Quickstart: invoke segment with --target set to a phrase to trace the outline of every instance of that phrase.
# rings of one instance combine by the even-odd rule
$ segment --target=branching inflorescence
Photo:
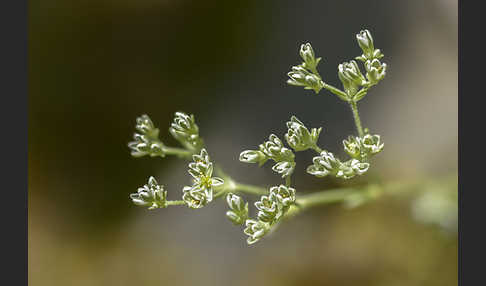
[[[193,209],[203,208],[215,198],[225,196],[229,208],[226,215],[234,225],[244,225],[244,233],[248,236],[247,243],[252,244],[258,241],[269,232],[287,215],[294,214],[311,206],[338,201],[355,201],[359,197],[361,201],[372,193],[358,193],[347,190],[325,191],[299,197],[292,185],[291,177],[296,167],[295,152],[311,149],[317,153],[306,170],[308,174],[318,177],[332,176],[337,178],[348,179],[362,175],[370,169],[370,158],[383,150],[384,145],[377,134],[370,134],[367,128],[363,129],[358,113],[357,102],[364,98],[370,88],[382,80],[385,76],[387,65],[379,60],[384,56],[379,49],[375,49],[373,39],[368,30],[364,30],[355,36],[363,54],[352,60],[338,65],[338,76],[343,86],[341,90],[324,82],[317,70],[317,65],[321,62],[321,58],[316,58],[312,46],[308,43],[301,45],[300,54],[303,61],[300,65],[294,66],[288,74],[288,84],[313,90],[317,95],[324,88],[350,105],[356,125],[358,136],[349,136],[343,143],[344,151],[350,158],[342,161],[332,153],[319,147],[317,143],[323,127],[309,129],[298,119],[294,116],[286,123],[288,130],[284,137],[289,147],[285,147],[284,143],[277,135],[273,134],[255,150],[247,150],[240,153],[239,160],[246,163],[257,163],[260,167],[268,161],[273,161],[272,170],[279,174],[285,182],[281,184],[267,188],[238,183],[211,162],[193,115],[177,112],[169,130],[170,134],[179,141],[183,148],[168,147],[159,140],[159,130],[146,114],[137,118],[134,140],[128,144],[133,157],[175,155],[181,158],[192,160],[188,166],[188,171],[192,178],[192,185],[182,187],[182,200],[167,201],[167,192],[153,177],[149,178],[148,183],[129,196],[134,203],[149,209],[164,208],[170,205],[184,205]],[[258,211],[255,219],[249,216],[248,204],[236,193],[245,193],[262,196],[254,205]],[[362,73],[356,60],[362,62],[366,74]]]

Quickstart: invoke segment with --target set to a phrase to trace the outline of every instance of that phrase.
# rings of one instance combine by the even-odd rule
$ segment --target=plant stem
[[[345,188],[340,188],[338,189],[334,189],[312,193],[307,195],[299,196],[301,197],[296,200],[296,204],[303,210],[315,206],[319,205],[326,204],[341,202],[347,199],[350,195],[358,193],[362,193],[366,190],[361,189]]]
[[[355,101],[351,100],[352,101],[349,101],[353,114],[353,115],[355,122],[355,123],[359,136],[363,138],[364,134],[361,123],[358,111],[357,104]]]
[[[323,150],[321,148],[316,145],[312,146],[311,148],[317,152],[319,155]]]
[[[335,87],[326,83],[324,83],[323,88],[324,88],[336,95],[341,99],[345,101],[348,101],[348,97],[346,93]]]
[[[238,192],[243,192],[251,194],[259,195],[263,195],[268,193],[268,190],[265,188],[257,186],[244,184],[237,183],[235,182],[234,184],[235,186],[233,190],[234,191]]]
[[[179,148],[173,147],[169,147],[165,146],[164,145],[163,150],[166,154],[174,155],[185,158],[190,158],[193,154],[193,152],[186,149]]]
[[[285,176],[285,183],[286,187],[290,187],[291,183],[291,176],[287,176],[286,178]]]
[[[167,201],[167,204],[168,206],[173,205],[184,205],[185,203],[185,201],[181,200],[177,200],[175,201]]]

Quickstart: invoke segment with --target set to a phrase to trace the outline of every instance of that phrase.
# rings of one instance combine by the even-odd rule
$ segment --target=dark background
[[[435,285],[457,285],[457,201],[443,201],[444,196],[457,197],[457,4],[453,1],[257,1],[104,0],[66,1],[45,0],[29,2],[29,171],[29,285]],[[161,130],[161,140],[171,145],[177,145],[167,132],[175,111],[194,113],[212,159],[224,166],[226,171],[243,182],[268,185],[280,182],[267,165],[262,168],[240,163],[237,157],[242,150],[255,148],[273,132],[283,138],[286,121],[294,114],[309,127],[323,126],[319,145],[342,156],[341,141],[355,131],[349,106],[323,90],[317,97],[313,92],[286,84],[286,73],[300,61],[298,50],[301,43],[310,42],[322,60],[318,68],[325,81],[340,87],[336,65],[361,54],[354,35],[365,27],[372,32],[376,46],[384,52],[388,70],[385,80],[372,90],[359,106],[362,122],[374,133],[381,134],[386,150],[376,158],[368,175],[349,182],[315,178],[305,174],[305,167],[314,155],[310,152],[297,153],[296,189],[319,189],[368,181],[434,181],[410,193],[386,197],[352,210],[334,206],[312,210],[286,223],[273,235],[250,247],[245,244],[245,235],[224,217],[225,203],[218,202],[198,211],[177,207],[150,212],[132,205],[128,197],[152,175],[165,185],[171,199],[177,199],[188,180],[185,163],[173,157],[132,159],[126,145],[132,138],[136,117],[146,112]]]

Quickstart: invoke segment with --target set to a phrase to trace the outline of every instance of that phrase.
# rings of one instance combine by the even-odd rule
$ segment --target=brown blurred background
[[[89,0],[79,1],[30,1],[29,70],[29,285],[373,285],[378,286],[457,285],[457,2],[452,0],[418,1],[269,1]],[[318,56],[324,57],[318,69],[326,81],[338,87],[337,65],[360,54],[354,35],[365,27],[372,32],[376,47],[382,50],[389,68],[385,80],[372,90],[359,106],[362,121],[371,131],[382,135],[386,150],[377,157],[368,175],[351,182],[313,178],[303,171],[314,154],[305,151],[297,155],[296,188],[308,190],[375,181],[427,182],[402,194],[390,195],[353,209],[336,206],[314,209],[287,222],[273,234],[251,247],[247,246],[241,229],[232,225],[224,216],[226,207],[222,200],[196,211],[181,207],[150,211],[133,206],[128,197],[152,175],[168,189],[170,199],[179,198],[182,186],[189,182],[185,162],[172,158],[132,158],[126,145],[132,136],[136,117],[146,112],[161,130],[161,139],[171,145],[177,145],[166,131],[176,110],[194,114],[212,158],[242,182],[269,185],[280,181],[267,166],[261,168],[238,162],[238,155],[242,150],[254,148],[274,132],[283,139],[286,121],[294,114],[308,126],[325,128],[318,143],[327,149],[342,155],[340,142],[355,130],[349,107],[324,91],[319,95],[285,83],[290,66],[301,63],[297,52],[301,43],[311,42]]]

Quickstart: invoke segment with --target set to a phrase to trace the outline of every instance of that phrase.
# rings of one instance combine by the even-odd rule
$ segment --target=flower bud
[[[373,39],[369,31],[367,30],[361,30],[359,34],[356,34],[356,38],[360,47],[362,50],[365,57],[369,59],[372,58],[374,51],[374,46]]]
[[[227,211],[226,216],[236,225],[240,225],[244,223],[248,217],[248,203],[245,204],[245,203],[242,198],[238,196],[231,193],[228,193],[227,197],[226,198],[228,205],[231,210]]]
[[[267,160],[268,159],[263,152],[256,150],[247,150],[240,153],[239,159],[241,162],[250,163],[259,163],[260,166],[264,164]]]
[[[287,74],[291,78],[286,83],[297,86],[303,86],[307,89],[313,89],[317,93],[323,88],[324,84],[320,78],[320,77],[308,71],[302,66],[292,66],[292,71]]]
[[[302,151],[311,148],[316,145],[318,138],[322,128],[316,129],[317,128],[312,128],[310,133],[309,131],[302,122],[298,120],[295,116],[291,116],[291,121],[287,122],[288,131],[285,135],[288,144],[296,151]]]
[[[283,161],[281,162],[279,162],[272,167],[272,170],[282,175],[282,178],[289,176],[292,174],[295,168],[295,162]]]
[[[317,65],[321,59],[322,58],[317,58],[316,60],[315,56],[314,51],[310,43],[305,43],[307,44],[302,44],[299,53],[301,57],[304,61],[303,66],[304,67],[311,70],[315,70]]]
[[[355,95],[357,91],[359,86],[366,84],[366,80],[361,73],[357,64],[353,59],[350,63],[344,62],[338,66],[338,76],[340,79],[347,94],[351,97]]]

